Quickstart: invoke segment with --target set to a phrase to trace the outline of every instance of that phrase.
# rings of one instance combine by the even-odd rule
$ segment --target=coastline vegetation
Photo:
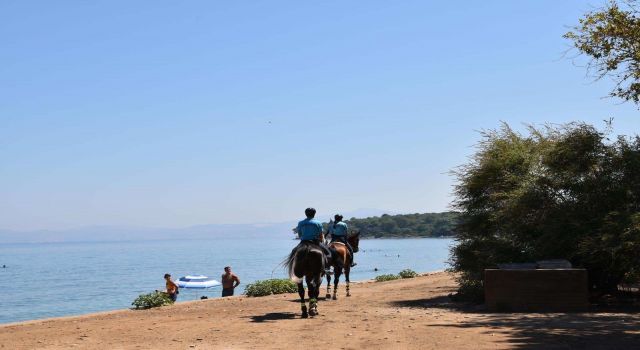
[[[418,273],[410,269],[405,269],[399,272],[399,276],[404,279],[405,278],[414,278],[418,276]]]
[[[292,293],[297,292],[297,285],[292,281],[288,279],[269,279],[267,280],[260,280],[253,283],[247,285],[245,288],[244,294],[250,297],[257,297],[270,295],[275,294]]]
[[[346,221],[351,231],[359,231],[362,238],[405,238],[428,237],[449,237],[454,236],[454,229],[458,221],[459,213],[455,212],[443,212],[441,213],[434,213],[391,215],[385,214],[379,217],[359,218],[352,218]]]
[[[410,269],[405,269],[401,271],[400,270],[399,274],[385,274],[376,276],[374,279],[376,282],[380,282],[409,278],[414,278],[418,276],[418,273]]]
[[[165,305],[169,305],[174,303],[169,296],[165,293],[158,291],[153,292],[139,295],[132,303],[135,309],[146,309],[163,306]]]
[[[379,275],[375,277],[375,281],[377,282],[381,282],[395,280],[402,278],[398,275],[392,274],[382,274],[384,275]]]

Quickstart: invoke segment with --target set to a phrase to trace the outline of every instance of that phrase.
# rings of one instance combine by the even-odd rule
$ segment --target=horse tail
[[[297,276],[295,273],[295,269],[296,261],[302,261],[306,256],[309,251],[309,246],[306,244],[301,244],[294,248],[291,252],[287,258],[283,262],[283,264],[287,269],[290,279],[296,283],[300,283],[302,281],[303,275]]]
[[[326,266],[326,261],[325,256],[322,250],[320,249],[313,249],[313,247],[309,247],[309,248],[306,252],[306,256],[307,256],[311,253],[319,254],[320,255],[319,264],[320,262],[319,268],[316,276],[320,279],[313,278],[309,281],[308,281],[314,289],[315,288],[321,286],[322,282],[321,281],[322,274],[325,270]]]

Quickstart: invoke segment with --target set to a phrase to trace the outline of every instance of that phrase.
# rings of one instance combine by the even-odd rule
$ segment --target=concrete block
[[[588,284],[587,271],[583,269],[544,269],[510,270],[486,269],[484,283],[485,289],[485,301],[489,311],[543,312],[586,311],[589,305],[588,298]]]

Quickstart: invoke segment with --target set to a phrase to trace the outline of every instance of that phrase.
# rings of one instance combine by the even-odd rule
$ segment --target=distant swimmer
[[[240,284],[240,280],[238,276],[232,273],[230,265],[224,268],[225,273],[221,277],[223,290],[222,288],[222,297],[234,296],[234,289]]]
[[[6,265],[3,265],[2,268],[6,268]]]

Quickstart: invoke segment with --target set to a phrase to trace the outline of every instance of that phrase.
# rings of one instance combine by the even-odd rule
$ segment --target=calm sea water
[[[234,272],[241,278],[242,285],[236,290],[237,294],[244,290],[243,285],[261,279],[286,277],[284,270],[278,265],[298,242],[287,238],[265,240],[234,238],[209,240],[81,243],[13,244],[0,245],[0,266],[4,264],[7,268],[0,268],[0,275],[4,286],[0,303],[0,323],[79,314],[130,307],[132,301],[140,294],[164,288],[163,274],[169,272],[175,279],[188,274],[202,274],[219,279],[225,265],[231,265]],[[377,240],[362,240],[356,259],[359,265],[352,270],[351,281],[370,279],[380,274],[397,273],[406,267],[421,272],[445,269],[451,239],[381,239]],[[180,291],[179,301],[192,300],[199,296],[219,297],[220,289],[216,288],[205,292]]]

